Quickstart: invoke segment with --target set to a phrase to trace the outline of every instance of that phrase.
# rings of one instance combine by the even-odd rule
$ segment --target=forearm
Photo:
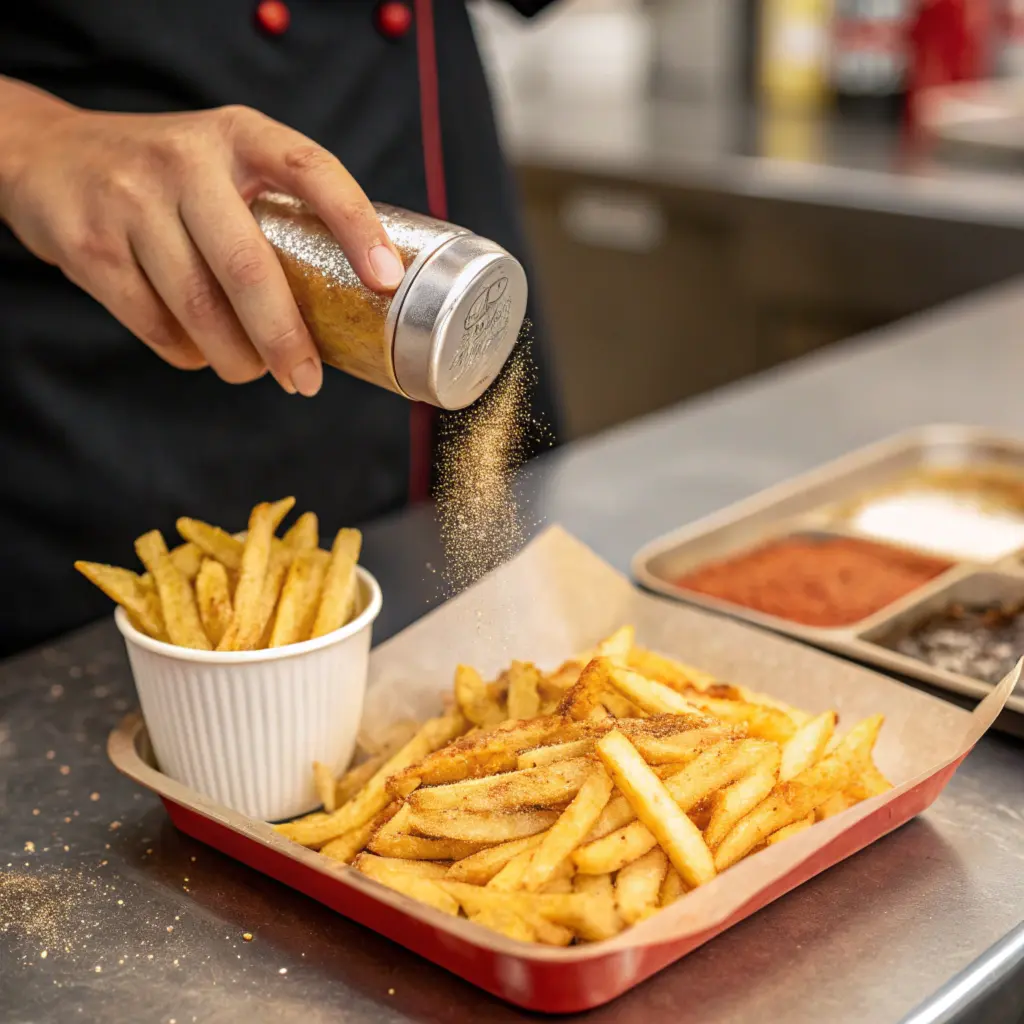
[[[46,92],[23,82],[0,75],[0,219],[7,219],[4,206],[4,197],[7,187],[23,166],[29,144],[42,128],[59,118],[75,113],[76,108]]]

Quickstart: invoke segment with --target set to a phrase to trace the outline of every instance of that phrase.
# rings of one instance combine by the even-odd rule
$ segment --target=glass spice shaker
[[[325,363],[406,397],[446,409],[461,409],[473,403],[494,381],[511,353],[525,315],[527,296],[526,274],[519,262],[500,246],[465,229],[392,206],[374,204],[379,216],[407,271],[394,295],[381,295],[363,285],[325,224],[302,202],[290,196],[266,192],[252,204],[253,215],[278,256],[300,310]]]

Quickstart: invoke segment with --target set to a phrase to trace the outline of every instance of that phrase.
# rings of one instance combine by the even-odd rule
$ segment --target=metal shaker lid
[[[393,302],[389,320],[393,322],[393,361],[398,384],[408,397],[452,411],[472,404],[495,380],[511,353],[527,310],[527,280],[522,265],[498,244],[467,232],[456,236],[414,263]]]

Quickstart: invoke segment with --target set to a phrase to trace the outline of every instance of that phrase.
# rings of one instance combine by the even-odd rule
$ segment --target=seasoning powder
[[[970,468],[935,468],[919,471],[877,493],[861,499],[849,514],[849,524],[858,531],[884,541],[908,545],[946,556],[984,562],[996,561],[1024,547],[1024,476],[1018,467],[984,465]]]
[[[818,627],[839,627],[856,623],[923,585],[949,568],[952,563],[888,546],[852,538],[820,538],[795,536],[775,541],[730,559],[709,564],[674,581],[680,587],[796,623]]]
[[[522,502],[515,486],[516,474],[525,459],[531,426],[530,397],[534,380],[533,366],[525,347],[514,352],[496,383],[469,410],[445,416],[441,422],[435,499],[445,557],[444,582],[449,594],[459,592],[514,555],[526,539]]]
[[[1024,652],[1024,609],[1020,605],[1010,606],[992,604],[972,607],[953,605],[927,619],[912,632],[892,645],[897,651],[939,669],[994,684],[998,683],[1014,666]]]

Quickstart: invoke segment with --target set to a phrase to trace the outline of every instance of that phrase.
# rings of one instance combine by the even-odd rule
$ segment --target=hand
[[[274,188],[304,198],[339,240],[358,275],[371,289],[391,291],[400,283],[404,268],[364,193],[336,157],[298,133],[244,106],[172,115],[127,115],[81,111],[48,98],[49,104],[33,100],[30,113],[21,108],[20,131],[1,139],[0,214],[29,249],[88,292],[163,359],[182,370],[211,366],[224,381],[242,384],[270,372],[287,392],[314,395],[323,382],[320,358],[288,287],[277,257],[257,226],[247,204],[264,188]]]

